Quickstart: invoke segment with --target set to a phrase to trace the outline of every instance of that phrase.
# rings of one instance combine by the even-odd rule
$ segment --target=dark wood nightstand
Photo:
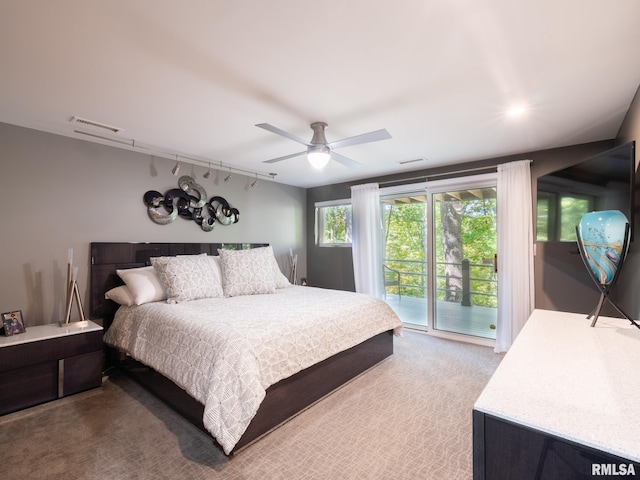
[[[26,333],[0,338],[0,415],[15,411],[93,388],[101,386],[103,359],[102,326],[90,321],[86,327],[61,327],[57,324],[27,327]]]

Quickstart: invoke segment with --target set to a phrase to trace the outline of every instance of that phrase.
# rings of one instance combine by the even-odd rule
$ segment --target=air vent
[[[85,119],[78,117],[74,116],[70,121],[75,124],[97,128],[108,131],[112,133],[119,133],[124,130],[121,128],[108,125],[94,121]]]
[[[426,161],[426,159],[422,157],[420,158],[409,160],[401,161],[397,162],[402,165],[404,165],[419,162]]]

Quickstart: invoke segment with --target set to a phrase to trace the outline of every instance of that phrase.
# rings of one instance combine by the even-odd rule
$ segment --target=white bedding
[[[292,286],[270,294],[196,300],[178,304],[158,302],[137,306],[119,308],[113,323],[105,335],[105,342],[122,350],[171,379],[204,405],[204,425],[228,455],[239,440],[256,413],[269,386],[331,356],[354,346],[382,332],[392,330],[399,336],[403,325],[391,308],[383,301],[366,295],[310,287]]]

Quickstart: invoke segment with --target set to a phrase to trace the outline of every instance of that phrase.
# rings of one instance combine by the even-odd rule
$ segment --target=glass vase
[[[582,245],[582,251],[586,263],[594,275],[594,279],[602,285],[609,285],[613,280],[617,271],[621,266],[621,262],[625,240],[626,227],[628,221],[625,215],[617,210],[607,210],[587,213],[582,218],[578,227],[578,240]]]

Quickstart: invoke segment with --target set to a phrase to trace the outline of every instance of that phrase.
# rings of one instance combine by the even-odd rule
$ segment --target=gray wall
[[[267,242],[272,244],[283,273],[289,274],[289,248],[299,255],[299,277],[306,276],[305,190],[264,180],[254,189],[247,187],[254,178],[235,174],[227,185],[214,174],[208,179],[202,178],[205,168],[183,164],[180,173],[193,176],[206,189],[208,197],[219,194],[240,210],[240,222],[230,226],[217,225],[212,232],[204,232],[194,222],[180,219],[169,225],[157,225],[149,219],[142,197],[147,190],[165,191],[177,187],[177,178],[170,173],[175,161],[65,137],[0,123],[0,193],[2,240],[2,276],[0,280],[0,312],[22,310],[27,326],[58,322],[64,314],[64,288],[68,250],[74,248],[75,263],[79,268],[79,287],[88,313],[90,241],[172,242]]]

